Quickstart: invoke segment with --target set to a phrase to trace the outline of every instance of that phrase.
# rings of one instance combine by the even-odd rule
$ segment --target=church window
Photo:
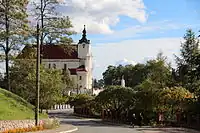
[[[67,64],[64,64],[64,70],[67,70]]]
[[[82,80],[82,76],[81,77],[80,75],[79,80]]]
[[[53,68],[56,69],[56,64],[53,64]]]

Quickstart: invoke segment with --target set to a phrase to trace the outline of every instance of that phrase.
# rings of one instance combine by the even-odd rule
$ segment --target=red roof
[[[65,45],[66,46],[58,45],[43,45],[41,48],[41,52],[43,60],[44,59],[79,59],[78,56],[78,45],[67,45],[69,46]],[[32,50],[33,49],[37,50],[36,49],[36,45],[31,46],[33,47],[29,46],[25,46],[25,47],[22,51],[18,56],[17,58],[25,58],[27,54],[29,54],[31,52],[37,52]]]
[[[77,68],[69,68],[70,74],[71,75],[76,75],[78,71],[79,72],[87,72],[87,70],[82,68],[81,69]]]
[[[69,68],[70,74],[72,75],[76,75],[77,74],[76,69],[77,68]]]
[[[76,75],[78,71],[79,72],[87,72],[87,70],[86,70],[84,65],[82,65],[77,68],[69,68],[70,74],[72,75]]]
[[[43,45],[42,49],[41,50],[42,54],[42,58],[45,59],[78,59],[77,45],[71,45],[67,48],[66,46],[66,50],[63,46],[57,45]],[[71,47],[72,49],[69,48]]]

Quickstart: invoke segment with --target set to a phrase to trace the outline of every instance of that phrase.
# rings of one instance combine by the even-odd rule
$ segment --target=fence
[[[71,106],[68,104],[57,104],[59,105],[55,105],[50,109],[55,110],[69,109],[73,109],[73,106]]]

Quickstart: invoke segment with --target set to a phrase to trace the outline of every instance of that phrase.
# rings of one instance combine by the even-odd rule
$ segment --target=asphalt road
[[[50,113],[50,116],[59,118],[61,120],[61,124],[71,124],[79,128],[78,129],[78,130],[72,133],[144,133],[136,129],[132,128],[123,126],[119,126],[112,124],[106,124],[101,122],[101,120],[95,119],[90,119],[77,117],[72,115],[73,110],[67,110],[63,111],[54,111]]]
[[[179,128],[168,128],[170,129],[165,128],[161,129],[157,129],[153,128],[154,129],[146,128],[132,128],[129,126],[119,126],[112,124],[106,124],[101,122],[101,120],[95,119],[89,119],[77,117],[72,115],[73,111],[74,110],[66,110],[62,111],[54,111],[50,113],[50,116],[56,117],[60,119],[61,120],[61,124],[71,124],[76,126],[77,128],[78,126],[78,130],[72,133],[198,133],[200,132],[192,131],[186,131],[185,129]]]

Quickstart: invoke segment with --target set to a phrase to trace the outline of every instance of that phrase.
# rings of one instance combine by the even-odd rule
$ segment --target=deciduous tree
[[[3,51],[3,52],[5,56],[1,56],[5,59],[6,69],[7,89],[10,90],[10,86],[9,79],[10,79],[9,74],[9,61],[11,56],[15,51],[19,49],[20,44],[24,44],[23,43],[25,39],[27,27],[27,18],[26,7],[28,3],[28,0],[1,0],[0,3],[0,46],[0,50]]]

